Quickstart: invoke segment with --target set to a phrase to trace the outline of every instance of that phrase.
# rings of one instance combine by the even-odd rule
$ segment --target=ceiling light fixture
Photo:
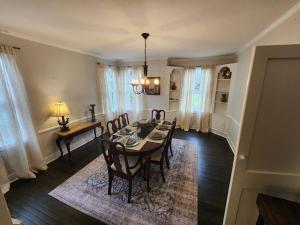
[[[133,88],[133,92],[136,94],[146,94],[146,90],[149,86],[150,82],[147,78],[148,71],[147,58],[146,39],[151,35],[148,33],[142,33],[141,35],[144,39],[145,40],[145,44],[144,53],[145,59],[143,67],[144,72],[144,76],[141,80],[137,80],[133,79],[131,83]]]

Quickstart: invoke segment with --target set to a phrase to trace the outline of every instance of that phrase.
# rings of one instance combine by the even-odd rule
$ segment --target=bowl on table
[[[118,131],[118,134],[123,135],[130,135],[134,133],[135,132],[131,130],[125,127],[126,128],[122,128],[122,129]]]
[[[124,142],[126,143],[124,143],[126,147],[131,147],[135,146],[139,144],[139,141],[137,139],[130,137]]]
[[[166,125],[171,125],[172,123],[168,121],[163,121],[163,123],[161,124]]]
[[[161,132],[153,132],[149,134],[149,138],[153,140],[161,140],[165,138],[166,136],[167,135]]]
[[[138,127],[139,126],[139,122],[138,121],[133,123],[130,125],[133,127]]]
[[[157,130],[164,131],[170,130],[170,126],[168,125],[158,125],[156,128]]]

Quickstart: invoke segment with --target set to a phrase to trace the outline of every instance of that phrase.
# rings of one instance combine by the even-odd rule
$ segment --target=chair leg
[[[113,178],[110,172],[109,175],[109,180],[108,191],[108,195],[111,195],[112,182]]]
[[[167,168],[169,170],[170,169],[170,165],[168,152],[166,152],[166,157],[165,155]]]
[[[160,164],[160,168],[161,174],[163,181],[164,183],[165,181],[165,179],[163,169],[163,161],[161,161]]]
[[[144,166],[143,178],[146,182],[147,178],[147,169],[145,164]]]
[[[128,202],[129,204],[131,200],[132,190],[132,178],[130,178],[128,182]]]
[[[171,158],[173,156],[172,145],[172,141],[170,141],[170,146]]]
[[[146,168],[147,172],[147,191],[150,192],[150,183],[149,185],[150,179],[150,162],[148,162],[147,169]]]

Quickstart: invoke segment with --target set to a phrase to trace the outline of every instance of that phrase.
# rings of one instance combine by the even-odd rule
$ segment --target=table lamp
[[[58,118],[57,123],[61,126],[61,130],[62,132],[70,130],[68,129],[70,128],[66,125],[69,123],[69,118],[66,118],[65,120],[65,116],[70,114],[70,112],[66,103],[62,102],[58,102],[54,104],[56,105],[55,106],[52,114],[53,116]],[[59,117],[61,117],[61,121],[60,119]]]

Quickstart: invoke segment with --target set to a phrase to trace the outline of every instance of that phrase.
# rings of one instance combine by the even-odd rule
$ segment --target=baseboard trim
[[[210,132],[219,136],[224,137],[222,138],[227,138],[227,134],[224,133],[224,132],[211,128],[210,127]]]
[[[226,139],[230,147],[230,148],[234,155],[235,155],[235,147],[232,141],[228,135],[223,132],[219,131],[215,129],[210,128],[210,132],[217,135],[222,137]]]
[[[236,154],[235,151],[236,150],[235,146],[229,136],[227,136],[226,139],[234,155]]]
[[[73,144],[72,148],[70,150],[71,152],[76,149],[80,147],[93,140],[94,140],[94,134],[90,134],[90,135],[84,138],[81,138],[80,141],[76,142],[76,144]],[[48,164],[54,161],[60,157],[61,155],[60,151],[58,150],[44,157],[46,164]],[[63,148],[63,155],[69,154],[68,153],[66,149],[67,148]]]

